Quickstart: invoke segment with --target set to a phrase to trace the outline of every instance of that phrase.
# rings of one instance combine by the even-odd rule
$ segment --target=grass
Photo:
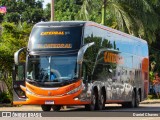
[[[156,98],[158,97],[154,94],[149,94],[147,97],[148,100],[154,99],[158,99],[160,98]]]

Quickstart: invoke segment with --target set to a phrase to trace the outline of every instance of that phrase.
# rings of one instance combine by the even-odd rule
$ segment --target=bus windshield
[[[28,59],[27,72],[27,76],[26,76],[28,80],[39,82],[62,82],[72,80],[75,78],[77,78],[77,62],[76,56],[29,56]]]

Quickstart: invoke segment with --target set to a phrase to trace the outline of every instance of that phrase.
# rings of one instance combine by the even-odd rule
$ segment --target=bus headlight
[[[32,94],[35,94],[28,89],[26,89],[26,93],[34,95]]]
[[[81,85],[74,89],[68,92],[67,94],[72,94],[78,92],[82,87],[82,83]]]

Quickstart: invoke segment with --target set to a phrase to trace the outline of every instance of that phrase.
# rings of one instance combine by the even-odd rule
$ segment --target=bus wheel
[[[94,91],[92,94],[91,101],[91,103],[86,105],[85,104],[85,109],[91,111],[95,110],[96,106],[96,96]]]
[[[124,108],[128,108],[129,106],[128,107],[128,102],[124,102],[123,104],[122,102],[122,107]]]
[[[61,107],[61,105],[53,105],[52,108],[54,111],[60,111]]]
[[[98,99],[98,107],[97,105],[98,110],[101,110],[105,108],[105,97],[103,93],[104,92],[102,92]]]
[[[140,94],[139,91],[136,97],[135,103],[135,107],[139,107],[140,99]]]
[[[50,111],[51,109],[51,105],[41,105],[42,110],[45,111]]]
[[[128,103],[128,107],[133,108],[135,107],[136,96],[134,90],[132,93],[132,98],[131,102]]]

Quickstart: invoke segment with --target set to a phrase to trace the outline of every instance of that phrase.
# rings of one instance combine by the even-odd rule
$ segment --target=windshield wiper
[[[78,79],[78,77],[74,77],[70,79],[75,79],[73,80]]]
[[[38,82],[40,80],[32,79],[27,79],[29,78],[25,79],[30,82]]]
[[[73,77],[75,78],[66,79],[68,80],[63,80],[63,83],[71,83],[77,79],[77,77]]]
[[[45,81],[33,79],[27,79],[27,81],[36,83],[37,82],[42,82],[46,83],[44,82],[57,83],[63,83],[61,84],[67,83],[71,83],[77,79],[77,77],[72,77],[74,78],[63,79],[65,78],[56,78],[53,80],[49,80]]]

